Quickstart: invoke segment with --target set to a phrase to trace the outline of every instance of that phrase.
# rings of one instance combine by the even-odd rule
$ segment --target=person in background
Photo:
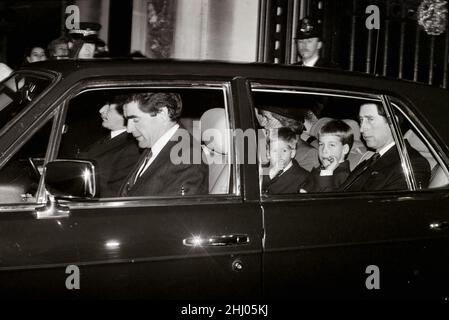
[[[338,68],[337,65],[326,59],[321,56],[321,50],[323,45],[320,24],[310,17],[306,17],[299,21],[299,22],[296,34],[296,46],[298,54],[298,62],[294,63],[296,65],[311,67]]]
[[[64,36],[59,37],[59,38],[52,40],[48,46],[48,48],[50,59],[56,60],[63,59],[67,59],[69,56],[69,39]]]
[[[105,42],[98,37],[99,32],[101,28],[100,24],[93,22],[80,22],[80,29],[73,29],[69,31],[70,41],[69,40],[70,57],[74,59],[89,59],[108,56],[108,50]]]
[[[28,50],[26,50],[25,55],[24,63],[32,63],[36,62],[43,61],[47,60],[47,55],[44,48],[39,46],[35,46],[33,47],[32,47]]]

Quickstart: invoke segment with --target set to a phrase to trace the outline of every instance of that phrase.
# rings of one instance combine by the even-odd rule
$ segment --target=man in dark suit
[[[208,166],[200,161],[193,162],[194,152],[200,152],[200,159],[202,159],[201,148],[198,144],[195,149],[193,137],[177,123],[182,111],[182,104],[181,97],[176,93],[142,93],[132,95],[126,102],[124,108],[125,117],[128,121],[127,129],[137,140],[140,147],[145,149],[140,159],[129,176],[126,183],[121,187],[120,196],[176,196],[200,194],[208,194]]]
[[[109,197],[116,196],[125,180],[140,156],[140,151],[134,138],[126,132],[125,121],[123,114],[123,98],[115,97],[113,100],[105,104],[99,111],[102,121],[102,126],[110,131],[106,136],[101,138],[93,144],[85,151],[80,153],[77,157],[93,161],[96,166],[99,180],[99,197]]]
[[[321,57],[320,51],[324,42],[321,41],[321,28],[317,21],[309,17],[306,17],[299,21],[299,22],[296,34],[296,45],[299,61],[294,65],[313,67],[334,68],[338,68],[338,66],[330,61]]]
[[[359,111],[360,125],[360,130],[368,148],[372,149],[376,151],[373,156],[369,159],[360,163],[351,173],[340,189],[342,190],[355,191],[396,190],[407,190],[408,188],[398,151],[389,125],[383,107],[375,103],[366,103],[361,106]],[[430,166],[426,159],[423,157],[406,142],[405,144],[418,188],[427,188],[430,178]]]

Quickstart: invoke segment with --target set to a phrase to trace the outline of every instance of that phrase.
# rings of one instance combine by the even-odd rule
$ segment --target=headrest
[[[423,157],[427,159],[432,169],[436,163],[436,161],[427,147],[417,135],[410,129],[404,134],[404,139],[408,141],[411,147],[420,153]]]
[[[318,120],[318,121],[312,125],[311,129],[310,130],[310,135],[316,138],[318,138],[318,134],[321,128],[330,121],[332,120],[332,118],[324,117],[319,119]]]
[[[349,125],[354,136],[354,141],[361,141],[361,134],[359,125],[356,120],[350,119],[343,119],[344,122],[348,125]]]
[[[225,111],[223,108],[214,108],[207,111],[202,115],[200,120],[201,138],[203,144],[211,150],[217,153],[224,154],[228,154],[229,146],[229,129]]]
[[[12,72],[12,70],[6,65],[2,63],[0,63],[0,81],[4,79],[9,76]]]

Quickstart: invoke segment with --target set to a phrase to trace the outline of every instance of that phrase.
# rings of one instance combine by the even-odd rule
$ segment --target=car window
[[[405,143],[405,147],[410,158],[414,156],[412,155],[418,154],[426,160],[426,165],[430,166],[430,178],[427,186],[423,186],[419,179],[416,182],[416,189],[437,188],[447,186],[449,182],[448,174],[442,162],[436,154],[435,150],[428,141],[424,137],[423,133],[419,130],[417,125],[412,123],[410,119],[401,108],[399,103],[393,103],[394,108],[393,111],[396,118]],[[419,175],[421,168],[412,166],[414,176]]]
[[[396,139],[403,139],[402,135],[397,136],[380,97],[374,95],[326,93],[307,92],[290,88],[269,88],[256,85],[252,91],[253,102],[255,107],[256,123],[264,130],[259,130],[260,188],[262,194],[266,196],[279,194],[338,192],[367,192],[401,190],[411,189],[409,172],[403,169],[404,160]],[[429,188],[431,169],[426,159],[419,153],[410,152],[410,161],[415,171],[417,187],[422,189]]]
[[[42,93],[50,84],[50,79],[33,75],[29,75],[17,73],[0,83],[0,129],[12,120],[18,113],[24,109]]]
[[[96,168],[97,198],[164,196],[232,194],[236,189],[232,163],[232,152],[230,135],[230,125],[227,101],[227,90],[225,86],[218,85],[210,87],[168,87],[123,89],[125,88],[86,90],[69,101],[57,159],[81,159],[91,161]],[[182,111],[172,126],[166,127],[175,130],[167,133],[164,126],[160,135],[153,143],[168,137],[169,141],[161,142],[150,147],[142,144],[143,137],[151,136],[160,126],[158,111],[151,113],[150,121],[156,121],[136,131],[131,131],[149,118],[138,120],[131,111],[141,112],[139,108],[133,109],[132,97],[144,97],[151,101],[152,97],[167,99],[179,97]],[[161,181],[153,182],[151,186],[143,186],[135,194],[126,190],[130,185],[134,186],[138,180],[143,181],[150,176],[157,176]],[[200,171],[193,180],[189,173],[193,166]],[[171,187],[156,190],[155,185],[171,185]],[[163,165],[159,160],[168,155],[167,150],[171,152]],[[169,162],[173,167],[167,170]],[[150,171],[157,167],[157,172]],[[166,118],[172,120],[167,113]],[[167,137],[165,133],[173,135]]]
[[[31,203],[36,202],[36,195],[43,170],[44,162],[53,122],[48,120],[44,125],[28,138],[24,145],[0,168],[0,203]]]

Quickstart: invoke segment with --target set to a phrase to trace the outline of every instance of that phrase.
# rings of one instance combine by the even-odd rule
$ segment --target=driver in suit
[[[203,194],[208,194],[208,183],[209,177],[208,166],[201,162],[196,164],[192,159],[195,141],[186,129],[182,128],[178,122],[182,109],[182,101],[180,95],[176,93],[138,93],[129,97],[124,106],[124,113],[127,120],[127,131],[133,135],[144,152],[120,190],[120,196],[177,196]],[[186,146],[188,148],[181,148],[181,155],[179,155],[178,144]],[[195,150],[201,150],[201,146],[197,145]],[[179,158],[188,160],[179,162]],[[172,149],[177,151],[172,153]]]

